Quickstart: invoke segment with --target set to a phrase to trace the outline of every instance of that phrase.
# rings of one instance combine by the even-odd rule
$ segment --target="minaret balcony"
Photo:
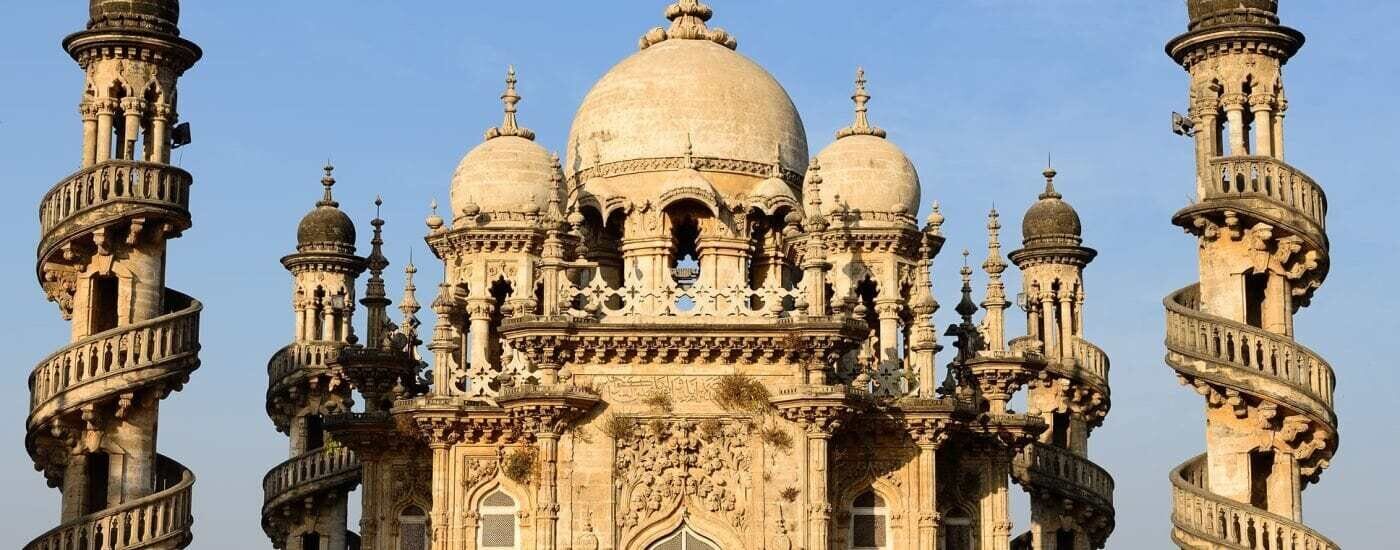
[[[120,220],[140,218],[157,219],[168,225],[166,232],[177,235],[191,225],[189,205],[192,176],[181,168],[165,164],[113,159],[84,168],[62,180],[47,193],[40,204],[41,243],[39,249],[41,258],[48,258],[55,248],[67,243],[80,234],[102,228]]]
[[[192,472],[175,461],[157,454],[158,462],[155,493],[94,514],[72,520],[42,535],[24,546],[24,550],[60,550],[84,548],[98,548],[104,539],[111,545],[100,548],[134,549],[139,548],[182,548],[188,545],[192,537],[192,495],[195,478]]]
[[[1265,156],[1227,156],[1210,159],[1198,183],[1200,202],[1177,213],[1174,222],[1188,228],[1193,217],[1205,211],[1230,210],[1291,232],[1311,242],[1316,249],[1325,250],[1327,246],[1326,227],[1327,200],[1324,191],[1310,176],[1278,159]]]
[[[1260,548],[1259,541],[1283,541],[1285,547],[1318,550],[1339,550],[1339,545],[1316,531],[1292,519],[1265,511],[1234,500],[1213,494],[1207,488],[1207,463],[1205,455],[1201,455],[1172,471],[1170,478],[1173,485],[1172,538],[1181,548],[1198,548],[1247,549]]]

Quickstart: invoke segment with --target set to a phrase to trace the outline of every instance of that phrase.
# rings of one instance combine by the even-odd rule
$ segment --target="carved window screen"
[[[483,499],[480,508],[479,547],[485,549],[514,549],[518,547],[517,516],[517,509],[515,500],[508,495],[500,491],[495,491]]]
[[[402,511],[399,517],[399,533],[398,550],[427,550],[428,544],[426,517],[422,509],[415,506],[411,506]]]

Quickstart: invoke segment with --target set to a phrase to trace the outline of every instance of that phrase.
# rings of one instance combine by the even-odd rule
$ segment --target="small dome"
[[[915,215],[919,208],[921,191],[919,177],[913,164],[899,147],[886,139],[870,135],[852,135],[837,140],[817,155],[821,162],[823,182],[821,192],[825,211],[829,213],[839,208],[856,212],[876,212]]]
[[[332,189],[336,181],[333,175],[334,166],[326,165],[325,174],[321,181],[324,189],[323,198],[317,203],[315,208],[303,217],[298,226],[297,234],[298,252],[316,250],[353,254],[357,235],[353,222],[348,215],[338,208],[339,204],[333,198]]]
[[[1044,174],[1047,180],[1046,191],[1039,196],[1039,200],[1026,211],[1022,224],[1023,243],[1026,248],[1069,245],[1078,246],[1082,241],[1082,224],[1077,211],[1053,188],[1053,179],[1057,173],[1052,169],[1047,169]]]
[[[1188,12],[1190,19],[1189,30],[1237,25],[1277,25],[1279,21],[1277,14],[1278,4],[1277,0],[1187,0]]]
[[[90,0],[90,14],[89,29],[133,28],[178,33],[176,27],[179,21],[180,5],[178,0]]]
[[[855,94],[856,118],[854,124],[838,132],[837,140],[817,155],[820,161],[822,180],[821,192],[825,213],[840,209],[857,213],[868,212],[915,215],[919,209],[921,189],[917,170],[902,149],[887,139],[885,131],[871,125],[868,119],[868,103],[871,98],[867,91],[864,71],[858,69]]]
[[[547,207],[552,195],[557,193],[555,185],[557,170],[554,159],[549,152],[533,141],[519,136],[500,136],[488,140],[474,148],[462,159],[453,176],[451,187],[452,218],[460,217],[467,208],[482,212],[522,212],[532,205],[542,210]]]
[[[558,159],[534,141],[535,135],[531,130],[518,125],[516,117],[521,96],[516,91],[516,72],[511,66],[506,79],[506,89],[501,98],[504,104],[505,114],[501,126],[487,130],[485,141],[471,150],[460,162],[453,176],[450,193],[453,220],[463,216],[473,216],[483,212],[540,212],[547,208],[551,200],[559,191],[561,178]]]
[[[571,177],[600,165],[626,166],[628,161],[651,160],[635,167],[636,172],[672,170],[689,145],[703,172],[717,170],[767,178],[776,146],[781,148],[780,166],[788,173],[799,174],[806,172],[808,150],[805,129],[794,103],[779,82],[758,64],[733,50],[733,39],[718,29],[711,30],[703,24],[711,16],[709,8],[700,3],[681,1],[667,11],[672,20],[671,30],[657,29],[643,38],[643,49],[616,65],[592,87],[580,106],[570,130],[567,166]]]

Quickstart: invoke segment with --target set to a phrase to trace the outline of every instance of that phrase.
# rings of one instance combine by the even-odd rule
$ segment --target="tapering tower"
[[[294,340],[274,354],[268,364],[267,413],[279,431],[289,435],[289,459],[273,468],[264,479],[263,527],[277,549],[289,550],[345,550],[358,537],[347,531],[347,495],[360,483],[360,466],[354,453],[328,436],[324,420],[331,414],[349,411],[352,404],[351,388],[342,374],[330,366],[343,348],[358,341],[352,328],[357,277],[369,266],[377,279],[387,262],[379,252],[381,220],[375,219],[375,253],[368,260],[355,255],[356,227],[333,197],[333,167],[328,165],[322,179],[323,197],[298,225],[296,252],[283,258],[282,264],[293,276]],[[384,282],[379,278],[377,288],[372,280],[365,303],[383,319]]]
[[[1022,289],[1016,301],[1026,314],[1026,335],[1011,341],[1012,349],[1041,351],[1047,363],[1030,384],[1027,403],[1030,414],[1039,415],[1048,427],[1021,457],[1025,468],[1017,477],[1031,496],[1030,549],[1076,549],[1101,548],[1114,525],[1113,481],[1109,473],[1089,459],[1088,441],[1092,430],[1102,424],[1110,408],[1107,354],[1085,338],[1085,269],[1098,253],[1083,245],[1081,216],[1055,188],[1056,169],[1045,169],[1045,189],[1026,212],[1022,222],[1023,246],[1008,256],[1022,273]],[[1037,467],[1074,473],[1070,483],[1048,483],[1032,474]],[[994,253],[985,265],[995,286],[1000,284],[995,271],[1002,268]],[[999,248],[997,234],[1000,225],[994,215],[989,225],[994,250]]]
[[[1321,187],[1301,171],[1283,162],[1285,101],[1282,68],[1305,42],[1302,33],[1280,25],[1276,0],[1188,0],[1189,29],[1167,45],[1167,53],[1190,74],[1190,116],[1177,130],[1195,137],[1197,201],[1174,215],[1173,222],[1197,237],[1200,281],[1167,297],[1167,364],[1207,399],[1206,453],[1183,464],[1170,474],[1174,489],[1173,540],[1183,548],[1255,548],[1262,547],[1336,548],[1335,544],[1302,524],[1301,490],[1326,468],[1339,443],[1333,401],[1334,374],[1326,361],[1294,340],[1293,314],[1308,303],[1328,272],[1329,246],[1325,229],[1326,199]]]
[[[159,402],[185,384],[198,365],[200,302],[165,286],[167,242],[192,226],[188,197],[192,179],[189,173],[168,164],[177,112],[177,80],[202,56],[199,47],[180,36],[178,0],[117,1],[91,0],[88,28],[65,38],[64,47],[86,73],[79,109],[83,121],[80,169],[54,186],[41,201],[37,273],[45,292],[71,323],[71,343],[44,359],[30,375],[31,400],[25,444],[36,466],[63,495],[61,525],[30,543],[26,548],[108,547],[135,548],[183,548],[190,543],[193,518],[190,509],[193,473],[156,451]]]

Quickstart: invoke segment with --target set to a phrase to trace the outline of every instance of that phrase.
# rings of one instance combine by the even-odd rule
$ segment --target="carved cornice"
[[[773,165],[769,163],[709,157],[689,157],[677,156],[626,160],[591,166],[575,172],[570,178],[571,187],[581,183],[585,185],[591,180],[643,173],[676,171],[689,168],[702,172],[718,172],[752,176],[764,179],[772,177]],[[803,180],[804,174],[784,168],[780,177],[794,189],[799,189]]]

